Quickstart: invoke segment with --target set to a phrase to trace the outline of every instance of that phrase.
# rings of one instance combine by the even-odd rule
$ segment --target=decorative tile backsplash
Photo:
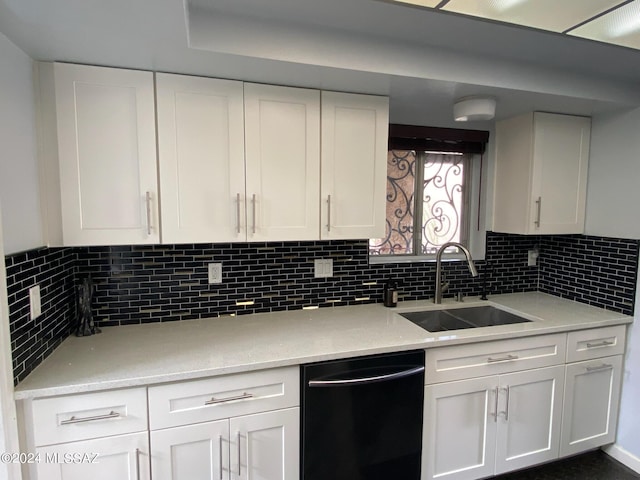
[[[640,241],[579,235],[557,236],[541,237],[541,256],[539,290],[554,295],[630,315],[634,313],[634,305]]]
[[[69,326],[75,317],[76,308],[74,289],[74,279],[77,260],[77,253],[71,248],[43,248],[6,257],[9,316],[14,378],[15,383],[23,379],[69,335]],[[29,288],[39,284],[41,292],[42,315],[32,321],[30,313]]]
[[[11,331],[15,381],[20,381],[69,334],[75,321],[75,286],[89,274],[95,283],[94,314],[98,327],[179,320],[316,307],[325,307],[381,302],[384,283],[390,279],[400,282],[401,300],[427,299],[434,295],[435,264],[368,264],[368,243],[363,240],[335,241],[96,247],[37,250],[7,257]],[[488,233],[486,261],[477,262],[480,277],[470,277],[466,262],[444,262],[443,277],[450,284],[445,296],[453,296],[460,291],[465,295],[480,295],[485,282],[488,295],[539,290],[628,314],[633,313],[639,241],[580,236],[525,236]],[[36,283],[43,289],[43,316],[34,322],[29,320],[28,288]],[[334,276],[329,278],[313,278],[314,262],[317,258],[333,258]],[[221,262],[223,266],[223,284],[208,284],[207,263]],[[540,252],[539,266],[527,267],[527,252],[537,246]]]

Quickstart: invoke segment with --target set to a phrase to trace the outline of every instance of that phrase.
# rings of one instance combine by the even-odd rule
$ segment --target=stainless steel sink
[[[480,307],[474,307],[439,310],[430,310],[414,312],[401,313],[399,314],[421,327],[430,332],[435,332],[501,325],[528,322],[531,321],[519,316],[491,306],[482,306]]]

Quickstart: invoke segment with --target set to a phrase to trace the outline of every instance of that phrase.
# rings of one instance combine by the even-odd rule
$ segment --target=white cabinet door
[[[151,432],[151,467],[154,480],[229,480],[229,423],[227,419],[219,421],[171,428]]]
[[[156,74],[157,107],[158,111],[159,176],[162,195],[162,242],[167,243],[226,242],[246,240],[245,195],[243,82],[165,74]]]
[[[500,376],[500,389],[496,459],[496,475],[505,472],[558,458],[559,449],[564,379],[564,365],[558,365],[553,367],[524,371]]]
[[[245,84],[245,140],[246,162],[247,226],[247,240],[252,241],[283,240],[313,240],[319,237],[320,124],[320,93],[316,90],[253,84]]]
[[[562,437],[560,451],[561,456],[571,455],[583,451],[595,448],[615,441],[622,370],[622,355],[609,357],[567,365],[566,370],[565,399],[562,427]]]
[[[531,208],[533,232],[543,234],[580,233],[584,231],[588,161],[590,141],[590,118],[535,112],[534,117],[533,174]]]
[[[496,127],[496,156],[493,223],[493,231],[520,234],[557,234],[582,233],[584,229],[587,173],[590,139],[590,118],[533,112],[497,122]]]
[[[299,420],[300,412],[299,407],[280,410],[239,417],[234,417],[229,420],[231,478],[235,480],[297,480],[300,474],[299,467],[299,439],[300,433]]]
[[[389,100],[385,97],[329,92],[322,92],[321,205],[321,239],[374,238],[385,236],[385,203],[388,138],[388,120]]]
[[[430,385],[425,388],[425,411],[423,437],[422,480],[430,480],[436,478],[444,478],[454,480],[468,480],[490,476],[494,473],[497,422],[496,421],[498,378],[492,376],[474,379]]]
[[[150,480],[148,437],[146,432],[110,437],[38,448],[37,452],[41,457],[41,462],[37,464],[37,479],[42,480]],[[94,462],[89,461],[94,457]]]
[[[61,208],[63,239],[64,245],[97,245],[157,243],[159,239],[154,90],[153,74],[149,72],[65,64],[54,64]]]

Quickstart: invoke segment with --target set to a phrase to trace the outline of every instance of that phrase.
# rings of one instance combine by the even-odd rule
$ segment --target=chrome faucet
[[[464,254],[467,260],[470,273],[472,277],[479,276],[470,253],[466,247],[457,242],[448,242],[441,246],[436,255],[436,272],[435,287],[434,304],[441,304],[442,298],[441,267],[442,256],[446,248],[454,246],[461,250]]]

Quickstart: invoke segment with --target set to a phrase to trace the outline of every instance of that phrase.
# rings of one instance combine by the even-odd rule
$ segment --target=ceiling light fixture
[[[453,111],[455,121],[465,122],[468,121],[484,121],[493,119],[495,115],[496,103],[496,99],[492,97],[486,97],[474,96],[472,97],[465,97],[458,100],[454,103]]]

